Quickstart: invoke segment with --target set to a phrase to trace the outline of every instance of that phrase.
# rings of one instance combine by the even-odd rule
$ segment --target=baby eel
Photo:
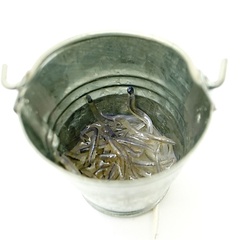
[[[55,158],[59,163],[63,165],[65,169],[69,171],[78,175],[80,175],[80,174],[79,170],[75,167],[74,163],[66,156],[62,154],[61,157],[59,153],[55,152],[53,154]]]
[[[137,178],[132,169],[131,159],[124,146],[120,144],[119,145],[118,139],[108,139],[109,142],[112,147],[113,151],[114,152],[118,155],[121,161],[119,162],[121,170],[121,175],[125,178],[123,179],[128,179],[128,175],[132,177],[133,179]]]
[[[140,177],[148,177],[152,175],[149,171],[147,171],[144,169],[135,165],[133,168],[136,175],[138,175],[138,179]]]
[[[128,144],[141,148],[151,150],[153,151],[155,149],[151,148],[152,147],[148,144],[147,144],[143,141],[134,137],[120,137],[116,138],[116,141],[119,143],[124,144]]]
[[[100,112],[97,108],[93,100],[90,95],[86,95],[86,98],[87,100],[91,110],[95,118],[102,124],[103,124],[104,120],[105,120],[101,113]]]
[[[138,165],[144,167],[152,167],[156,166],[156,163],[151,161],[141,160],[134,160],[131,162],[135,165]]]
[[[112,137],[116,136],[116,135],[112,129],[107,125],[104,123],[105,119],[103,115],[97,108],[95,104],[90,95],[87,95],[86,97],[91,110],[94,116],[99,122],[107,134],[111,136]]]
[[[134,158],[138,158],[143,154],[144,150],[143,148],[139,148],[138,151],[133,150],[128,144],[124,143],[122,144],[125,145],[125,148],[127,152],[130,156]]]
[[[134,89],[131,85],[127,90],[128,94],[128,108],[130,112],[142,121],[147,125],[148,132],[152,134],[153,132],[153,125],[152,121],[148,115],[144,112],[138,108],[137,108],[135,104],[136,100],[135,99]]]
[[[114,162],[111,167],[109,167],[105,174],[106,174],[107,179],[111,180],[109,179],[115,179],[119,176],[119,172],[116,170],[118,170],[116,165]]]
[[[89,138],[91,138],[91,142],[89,148],[88,163],[91,164],[93,163],[94,157],[93,159],[94,154],[96,151],[97,145],[98,147],[99,131],[97,127],[90,126],[88,127],[81,132],[81,135],[84,135],[88,133],[93,132],[92,136]]]
[[[121,119],[120,121],[125,128],[126,126],[126,128],[131,130],[136,136],[144,140],[154,140],[164,143],[166,143],[174,145],[176,143],[173,140],[164,136],[157,136],[153,134],[151,134],[147,132],[141,132],[136,129],[132,126],[131,125],[129,122],[124,119]]]
[[[147,177],[170,167],[175,163],[176,159],[173,149],[174,141],[160,134],[154,126],[149,116],[140,109],[136,107],[136,101],[133,87],[127,87],[128,99],[128,109],[131,115],[106,115],[99,111],[90,95],[85,96],[96,122],[89,125],[80,132],[80,140],[72,150],[61,155],[57,153],[55,159],[68,170],[74,173],[97,179],[122,180],[136,179],[140,177]]]
[[[125,161],[129,161],[129,157],[128,157],[127,153],[122,145],[118,143],[115,139],[108,137],[106,137],[109,143],[112,148],[113,152],[117,154],[121,159]]]
[[[116,158],[118,156],[116,154],[110,153],[103,153],[105,154],[101,154],[99,155],[100,159],[104,160]]]

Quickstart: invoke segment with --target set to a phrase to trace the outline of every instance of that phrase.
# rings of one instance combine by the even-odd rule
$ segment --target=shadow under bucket
[[[51,161],[63,171],[78,186],[89,203],[104,213],[121,216],[129,216],[141,214],[153,208],[165,195],[170,185],[193,148],[200,139],[208,124],[213,106],[208,96],[208,88],[205,79],[181,50],[171,44],[144,37],[126,34],[110,34],[93,35],[68,41],[52,50],[42,57],[24,79],[18,87],[19,93],[15,108],[20,117],[29,138],[33,144],[41,153],[43,157]],[[127,95],[126,88],[132,85],[135,89],[137,106],[151,118],[154,125],[159,132],[175,141],[174,150],[178,162],[169,169],[151,176],[134,180],[104,180],[94,179],[72,173],[63,168],[55,159],[53,155],[53,149],[57,148],[60,153],[71,149],[78,143],[80,131],[89,124],[94,123],[94,117],[86,101],[86,95],[91,95],[97,106],[102,112],[110,114],[127,114],[126,101]]]

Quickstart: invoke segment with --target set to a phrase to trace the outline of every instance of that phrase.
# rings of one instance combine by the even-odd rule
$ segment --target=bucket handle
[[[228,61],[227,59],[223,59],[221,62],[218,78],[217,80],[213,82],[209,80],[206,76],[203,76],[203,78],[205,81],[205,83],[208,89],[210,90],[218,87],[222,85],[225,80],[227,67]]]
[[[223,59],[221,62],[218,79],[216,81],[212,82],[205,76],[202,76],[205,81],[206,85],[209,90],[216,88],[222,85],[224,81],[226,76],[227,64],[228,63],[227,59]],[[14,90],[18,90],[23,84],[23,81],[13,85],[9,84],[7,80],[7,68],[8,68],[7,64],[3,64],[2,66],[1,77],[1,82],[4,87],[8,89]]]
[[[18,90],[24,85],[26,78],[26,74],[25,77],[18,83],[14,84],[10,84],[7,80],[7,71],[8,67],[7,64],[3,64],[2,66],[1,75],[1,82],[3,86],[7,89],[14,90]]]

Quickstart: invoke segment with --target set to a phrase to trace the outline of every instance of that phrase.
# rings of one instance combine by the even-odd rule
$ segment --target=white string
[[[159,203],[158,203],[153,210],[153,240],[157,240],[158,233],[159,223]]]

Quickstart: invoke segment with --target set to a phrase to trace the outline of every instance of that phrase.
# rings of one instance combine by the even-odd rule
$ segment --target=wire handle
[[[218,79],[214,82],[209,81],[206,77],[206,84],[209,90],[216,88],[222,85],[225,79],[226,75],[228,61],[227,59],[223,59],[221,62],[219,73]]]
[[[221,63],[220,68],[218,79],[214,82],[208,81],[210,80],[206,77],[204,77],[206,81],[206,86],[207,84],[208,89],[211,89],[210,90],[218,87],[222,85],[225,79],[226,75],[228,61],[227,59],[223,59]],[[18,83],[14,85],[9,84],[7,80],[7,68],[8,68],[7,64],[3,64],[2,66],[1,77],[1,82],[4,87],[11,90],[18,90],[21,85],[21,83]]]
[[[18,90],[21,85],[22,85],[21,82],[16,84],[12,84],[14,85],[8,83],[7,78],[7,71],[8,67],[7,64],[3,64],[2,66],[1,77],[1,82],[4,87],[11,90]]]

